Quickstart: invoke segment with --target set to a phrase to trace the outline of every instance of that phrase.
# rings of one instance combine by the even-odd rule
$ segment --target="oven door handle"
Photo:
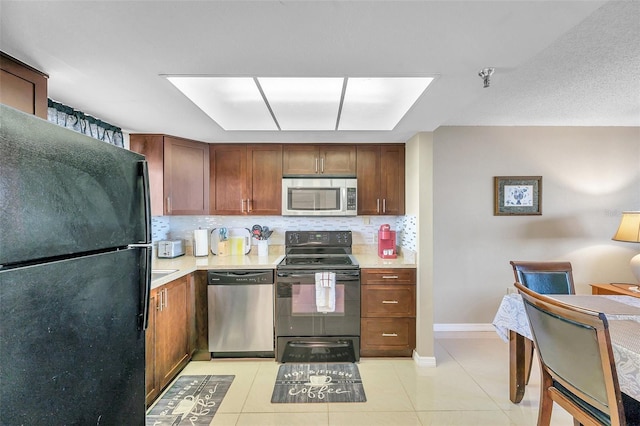
[[[311,277],[311,278],[315,277],[315,272],[310,272],[312,273],[306,272],[301,273],[291,272],[278,272],[276,277],[283,278],[307,278]],[[359,271],[357,272],[350,272],[352,273],[344,272],[346,273],[340,272],[336,272],[336,281],[340,280],[344,281],[345,280],[351,281],[360,279],[360,275]]]

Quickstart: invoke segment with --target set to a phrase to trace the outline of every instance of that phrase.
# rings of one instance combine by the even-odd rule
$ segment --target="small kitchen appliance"
[[[378,233],[378,257],[385,259],[392,259],[397,258],[396,247],[396,231],[392,231],[389,224],[384,224],[380,226]]]
[[[185,254],[185,246],[184,241],[179,239],[180,240],[172,240],[158,241],[157,258],[173,258],[181,256]]]

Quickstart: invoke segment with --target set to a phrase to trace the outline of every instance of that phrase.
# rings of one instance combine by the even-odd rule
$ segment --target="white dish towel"
[[[318,312],[326,313],[335,311],[335,272],[317,272],[315,275],[316,299],[316,307]]]

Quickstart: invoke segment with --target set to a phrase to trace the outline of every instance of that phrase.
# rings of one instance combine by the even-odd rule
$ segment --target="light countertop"
[[[161,259],[154,256],[152,270],[174,270],[176,271],[152,281],[151,289],[165,284],[197,270],[226,269],[275,269],[284,256],[275,250],[267,256],[258,256],[252,253],[240,256],[218,256],[211,254],[205,257],[195,257],[191,255],[185,255],[172,259]],[[374,251],[361,251],[360,253],[356,252],[352,255],[358,260],[360,268],[416,268],[415,254],[411,252],[400,255],[395,259],[381,259]]]

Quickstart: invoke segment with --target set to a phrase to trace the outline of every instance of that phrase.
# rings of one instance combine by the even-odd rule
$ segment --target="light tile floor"
[[[492,426],[513,425],[536,425],[539,395],[539,369],[534,358],[534,369],[523,400],[520,404],[512,404],[508,397],[508,345],[491,332],[476,332],[472,333],[450,332],[436,334],[435,349],[437,367],[419,367],[412,359],[396,358],[362,358],[358,365],[367,398],[367,403],[272,404],[270,400],[279,365],[273,359],[263,360],[254,359],[199,361],[190,363],[180,374],[234,374],[235,379],[210,425],[279,425],[347,425],[351,426],[402,425]],[[560,407],[554,405],[552,426],[573,426],[572,418]]]

